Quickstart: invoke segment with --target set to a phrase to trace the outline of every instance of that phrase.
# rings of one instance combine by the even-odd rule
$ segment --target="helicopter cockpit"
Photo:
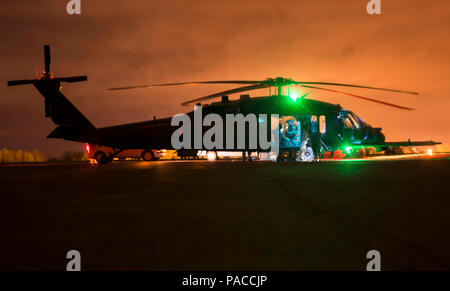
[[[345,110],[341,111],[340,111],[338,115],[338,119],[342,122],[343,128],[348,129],[359,129],[367,126],[367,124],[359,117],[354,113],[350,111]]]
[[[348,142],[352,144],[359,144],[363,142],[384,142],[385,138],[384,134],[381,132],[381,128],[373,128],[367,123],[354,113],[346,110],[341,110],[338,114],[339,133],[338,134],[341,140]]]

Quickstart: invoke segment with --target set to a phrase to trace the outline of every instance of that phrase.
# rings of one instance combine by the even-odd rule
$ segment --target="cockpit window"
[[[353,129],[354,127],[349,117],[347,115],[343,120],[345,128]]]
[[[361,128],[364,124],[364,122],[357,116],[353,113],[348,111],[342,111],[339,116],[339,117],[343,122],[344,127],[347,128],[352,129],[356,128],[357,129]]]
[[[362,127],[367,126],[366,122],[361,118],[354,113],[352,111],[351,113],[354,118],[358,123],[360,127]]]
[[[360,128],[360,125],[358,121],[354,118],[353,114],[349,114],[348,116],[353,124],[355,128]]]

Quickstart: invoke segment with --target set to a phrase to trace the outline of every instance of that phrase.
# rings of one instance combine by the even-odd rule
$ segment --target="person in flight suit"
[[[291,143],[294,143],[294,141],[297,135],[297,127],[292,120],[289,120],[285,123],[287,123],[286,137],[288,138]]]
[[[290,153],[289,159],[291,160],[295,159],[295,150],[294,148],[296,144],[296,139],[298,131],[297,127],[292,120],[287,120],[286,125],[287,125],[286,136],[286,137],[289,141],[289,148],[290,146],[289,155]]]

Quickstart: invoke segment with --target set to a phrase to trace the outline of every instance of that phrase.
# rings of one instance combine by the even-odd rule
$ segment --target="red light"
[[[87,153],[90,154],[90,151],[91,149],[89,144],[88,143],[85,147]]]

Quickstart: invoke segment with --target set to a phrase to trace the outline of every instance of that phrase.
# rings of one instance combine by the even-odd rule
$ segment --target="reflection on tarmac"
[[[450,153],[438,153],[434,154],[410,154],[398,155],[378,156],[362,158],[342,159],[321,159],[320,162],[362,162],[389,161],[412,160],[435,160],[450,159]],[[143,161],[113,161],[113,164],[127,164],[134,163],[143,166],[154,164],[181,163],[218,163],[231,162],[238,163],[243,161],[240,159],[222,159],[211,162],[204,159],[191,159],[183,160],[179,159],[177,160],[164,160],[147,162]],[[87,162],[54,162],[32,163],[8,164],[0,164],[0,167],[29,167],[56,166],[84,165],[88,164],[93,167],[105,166],[91,160]],[[271,161],[262,161],[256,160],[253,162],[264,163],[274,163]],[[309,162],[299,162],[293,161],[287,163],[304,163],[309,164]]]

